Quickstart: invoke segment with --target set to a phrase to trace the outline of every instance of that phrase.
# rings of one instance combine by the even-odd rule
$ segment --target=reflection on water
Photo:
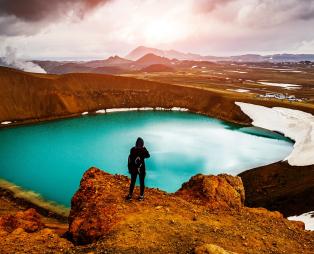
[[[147,160],[147,171],[146,186],[155,187],[171,192],[176,191],[182,183],[197,173],[210,174],[226,173],[235,174],[247,169],[271,163],[283,159],[291,152],[293,143],[277,134],[254,128],[244,128],[226,123],[218,120],[195,114],[183,112],[123,112],[94,116],[89,116],[34,125],[0,130],[0,177],[28,189],[38,192],[46,199],[55,201],[68,206],[73,195],[85,170],[92,166],[98,167],[111,173],[127,174],[127,157],[130,149],[138,136],[143,137],[152,157]]]

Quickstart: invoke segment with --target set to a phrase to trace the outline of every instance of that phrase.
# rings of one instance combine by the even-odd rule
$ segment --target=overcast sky
[[[5,55],[8,45],[16,51],[19,57],[33,59],[102,59],[115,54],[124,56],[131,50],[140,45],[165,49],[174,49],[186,52],[199,53],[205,55],[233,55],[247,53],[314,53],[314,0],[143,0],[0,0],[0,55]]]

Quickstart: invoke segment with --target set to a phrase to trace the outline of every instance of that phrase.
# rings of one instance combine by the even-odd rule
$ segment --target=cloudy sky
[[[163,0],[14,0],[0,0],[0,56],[7,54],[8,48],[16,50],[19,57],[30,59],[100,59],[117,54],[124,57],[130,50],[140,45],[165,49],[175,49],[186,52],[199,53],[205,55],[231,55],[247,53],[314,53],[314,0]]]

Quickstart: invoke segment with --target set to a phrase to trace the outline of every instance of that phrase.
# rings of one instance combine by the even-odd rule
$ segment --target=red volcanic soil
[[[141,68],[141,72],[174,72],[175,70],[175,69],[163,64],[153,64],[149,66],[142,69]]]

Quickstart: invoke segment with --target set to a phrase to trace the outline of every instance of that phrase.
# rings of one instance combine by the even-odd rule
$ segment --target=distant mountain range
[[[289,62],[310,61],[314,61],[314,54],[280,54],[266,55],[264,56],[256,54],[248,54],[233,56],[222,57],[212,56],[203,56],[198,54],[186,53],[174,50],[162,50],[154,48],[151,48],[143,46],[139,46],[130,52],[125,58],[132,60],[136,60],[145,55],[150,53],[153,54],[171,59],[185,60],[202,61],[223,61],[246,62]]]
[[[88,73],[119,74],[137,71],[148,72],[169,71],[173,71],[184,68],[188,68],[201,63],[204,65],[210,65],[219,62],[235,62],[242,63],[249,62],[253,63],[264,62],[270,62],[274,63],[279,62],[294,62],[309,61],[314,62],[314,54],[277,54],[264,56],[256,54],[248,54],[236,56],[221,57],[211,56],[204,56],[196,54],[182,52],[174,50],[163,50],[141,46],[133,50],[124,58],[117,56],[112,56],[103,60],[81,61],[44,61],[38,60],[30,61],[44,69],[47,73],[58,74],[71,73],[75,72]],[[23,69],[22,65],[18,66],[14,66],[7,63],[4,58],[0,58],[0,65],[5,66]]]
[[[173,70],[172,68],[167,68],[167,66],[175,65],[181,61],[175,59],[171,60],[167,58],[150,53],[149,53],[134,61],[130,60],[116,56],[109,57],[108,59],[102,60],[96,60],[84,62],[70,62],[48,61],[32,61],[38,65],[49,73],[56,74],[61,74],[74,72],[89,73],[117,74],[136,71],[141,71],[146,68],[152,65],[158,65],[151,69],[155,72],[158,71],[158,66],[160,67],[160,71]],[[150,68],[142,71],[148,72]]]
[[[132,60],[136,60],[142,57],[147,54],[153,54],[158,56],[165,57],[170,59],[187,60],[194,60],[198,61],[202,60],[203,56],[196,54],[188,53],[184,53],[174,50],[163,50],[141,46],[139,46],[130,52],[125,58]]]

